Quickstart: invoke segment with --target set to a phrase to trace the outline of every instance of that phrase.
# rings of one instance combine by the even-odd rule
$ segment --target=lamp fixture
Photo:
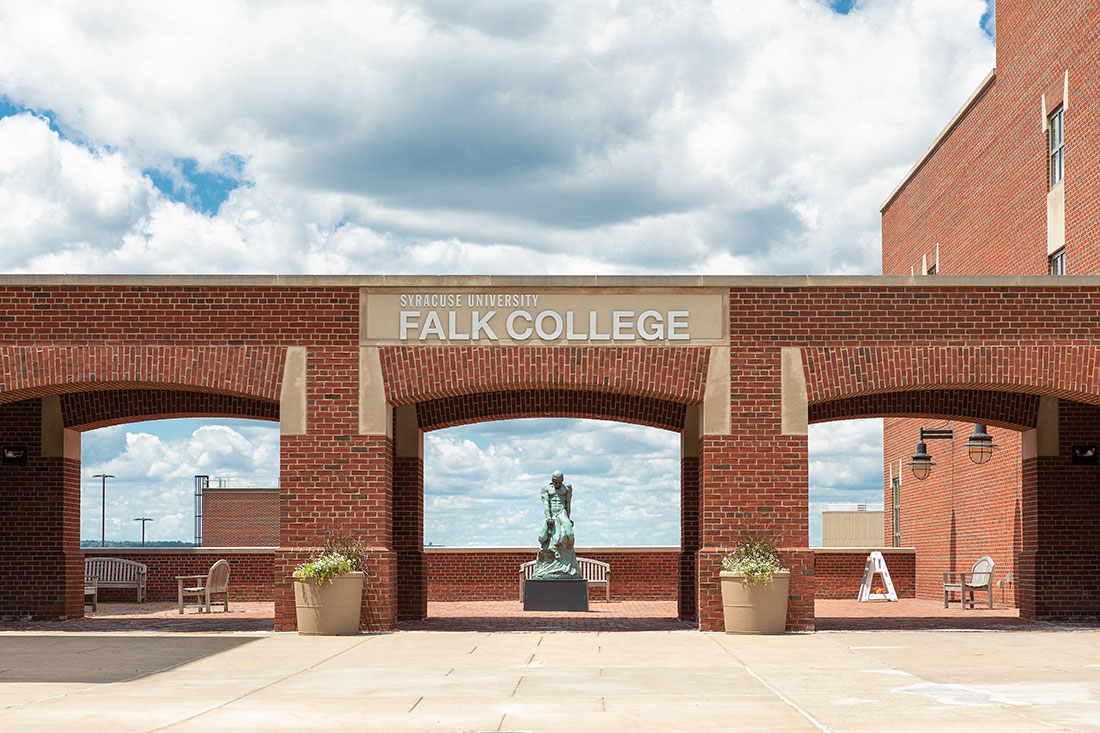
[[[927,451],[926,440],[947,439],[954,439],[953,429],[926,429],[922,427],[919,431],[919,442],[909,464],[915,479],[924,480],[930,475],[932,467],[936,465]],[[968,455],[973,463],[981,465],[989,461],[996,446],[993,442],[984,424],[975,424],[973,433],[965,444],[968,450]]]

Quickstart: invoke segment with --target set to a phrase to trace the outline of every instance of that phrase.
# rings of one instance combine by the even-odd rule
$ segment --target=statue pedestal
[[[589,611],[587,581],[583,579],[571,579],[567,580],[524,580],[524,611]]]

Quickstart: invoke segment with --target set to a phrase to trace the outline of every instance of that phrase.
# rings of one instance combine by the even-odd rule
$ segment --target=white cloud
[[[0,271],[326,272],[875,272],[878,260],[878,204],[993,63],[993,45],[980,27],[983,0],[867,0],[842,16],[811,0],[744,3],[665,2],[626,6],[614,2],[512,3],[485,1],[468,4],[422,2],[136,5],[9,3],[0,5],[0,92],[20,105],[50,113],[69,139],[60,139],[31,118],[8,118],[0,129],[0,237]],[[240,156],[250,186],[238,188],[212,218],[166,200],[140,172],[194,158],[201,170],[224,171],[226,156]]]
[[[575,489],[572,512],[579,545],[679,545],[679,434],[640,426],[590,420],[538,419],[505,421],[430,432],[425,439],[425,542],[458,546],[534,546],[542,515],[539,491],[554,470],[562,470]]]
[[[116,476],[106,481],[106,539],[111,540],[139,540],[142,527],[132,518],[146,516],[155,519],[146,526],[146,539],[191,541],[194,536],[194,476],[203,474],[215,477],[278,477],[279,428],[264,424],[227,426],[207,424],[211,421],[172,420],[110,427],[84,433],[82,442],[81,493],[81,538],[98,539],[101,533],[103,492],[101,480],[94,475],[106,473]]]

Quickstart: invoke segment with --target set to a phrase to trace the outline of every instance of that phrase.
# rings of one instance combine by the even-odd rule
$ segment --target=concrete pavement
[[[29,731],[69,729],[125,731],[237,729],[242,730],[730,730],[837,731],[994,729],[1016,731],[1062,729],[1100,731],[1100,635],[1095,631],[831,633],[754,637],[680,631],[596,633],[402,633],[348,637],[301,637],[291,634],[76,633],[0,632],[0,730]]]

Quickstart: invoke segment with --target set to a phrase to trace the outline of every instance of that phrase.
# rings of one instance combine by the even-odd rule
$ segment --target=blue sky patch
[[[232,191],[243,185],[249,185],[243,178],[244,158],[236,155],[225,155],[220,162],[220,171],[204,171],[199,169],[197,161],[192,158],[174,158],[171,168],[143,169],[143,174],[151,180],[155,187],[171,200],[184,204],[206,215],[214,215]]]
[[[831,0],[830,7],[836,12],[840,14],[848,14],[856,4],[856,0]]]

